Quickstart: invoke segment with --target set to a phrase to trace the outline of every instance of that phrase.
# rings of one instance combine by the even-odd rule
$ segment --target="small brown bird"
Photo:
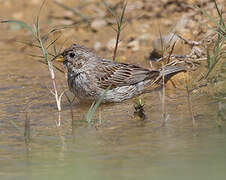
[[[90,50],[82,46],[74,44],[68,48],[63,51],[57,58],[57,62],[63,62],[67,69],[68,80],[68,84],[70,91],[74,93],[76,97],[83,101],[84,100],[98,100],[104,92],[106,88],[110,87],[105,96],[103,100],[105,102],[120,102],[139,94],[144,93],[148,86],[154,85],[158,87],[162,85],[162,75],[164,75],[165,83],[174,75],[180,72],[185,71],[185,68],[180,66],[170,66],[164,68],[164,74],[162,69],[156,70],[151,70],[140,67],[132,64],[120,63],[115,61],[104,59],[98,56]]]

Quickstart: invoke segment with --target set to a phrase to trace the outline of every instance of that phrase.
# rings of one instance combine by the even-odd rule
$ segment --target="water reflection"
[[[82,179],[137,179],[158,178],[156,179],[174,178],[187,179],[195,175],[199,179],[211,179],[215,178],[220,179],[226,178],[224,171],[226,166],[224,156],[226,149],[225,141],[226,133],[212,127],[211,130],[209,128],[201,130],[199,134],[194,136],[191,130],[186,132],[175,129],[173,130],[169,127],[164,127],[156,131],[152,131],[150,126],[142,127],[132,127],[129,129],[121,127],[114,129],[104,128],[97,130],[91,127],[85,127],[79,126],[75,135],[75,139],[73,139],[70,133],[71,129],[65,125],[62,129],[63,140],[55,130],[55,135],[46,129],[45,135],[37,134],[33,137],[30,145],[31,151],[28,153],[25,148],[23,137],[19,138],[19,134],[15,137],[4,138],[7,142],[1,141],[1,176],[5,179],[60,179],[64,178],[71,179],[77,178]]]

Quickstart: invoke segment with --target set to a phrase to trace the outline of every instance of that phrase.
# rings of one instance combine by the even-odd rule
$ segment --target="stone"
[[[140,41],[135,40],[130,42],[129,42],[127,46],[127,47],[132,49],[132,51],[138,51],[140,49],[139,42]]]
[[[143,34],[137,37],[136,40],[138,40],[141,44],[145,44],[149,42],[150,42],[151,36],[152,35],[148,33],[144,33],[146,34]]]
[[[97,51],[101,49],[101,43],[99,42],[95,42],[94,47],[93,47],[95,51]]]
[[[107,42],[107,46],[108,50],[113,50],[115,46],[116,40],[114,38],[112,39]]]
[[[91,25],[91,29],[94,31],[98,31],[99,30],[108,24],[107,23],[104,19],[97,19],[93,21],[92,21]]]

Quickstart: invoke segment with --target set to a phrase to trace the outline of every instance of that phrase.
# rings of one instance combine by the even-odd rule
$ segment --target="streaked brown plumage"
[[[101,58],[94,53],[88,49],[82,46],[74,44],[68,48],[63,51],[62,56],[57,58],[58,62],[63,62],[67,68],[68,72],[68,84],[69,88],[79,99],[84,100],[95,100],[99,99],[107,87],[111,86],[104,98],[104,102],[120,102],[127,99],[139,94],[144,93],[148,86],[156,85],[161,87],[162,83],[162,70],[151,70],[140,67],[135,65],[117,62]],[[166,67],[164,71],[165,82],[171,77],[176,74],[186,70],[182,67],[178,66],[172,66],[170,67]]]

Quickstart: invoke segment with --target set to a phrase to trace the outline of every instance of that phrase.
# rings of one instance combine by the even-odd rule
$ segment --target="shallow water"
[[[178,179],[182,180],[191,179],[226,179],[226,161],[225,157],[226,149],[226,128],[224,123],[220,128],[218,120],[219,111],[225,113],[225,102],[220,102],[211,95],[199,92],[192,95],[192,105],[198,129],[194,129],[188,107],[186,92],[180,88],[175,90],[169,83],[166,88],[166,103],[167,121],[163,127],[162,122],[162,108],[159,91],[141,96],[145,104],[145,112],[147,117],[144,121],[134,115],[134,99],[118,104],[105,104],[101,106],[101,110],[97,110],[94,119],[100,119],[101,115],[102,124],[89,124],[83,120],[90,105],[77,103],[73,107],[74,120],[72,124],[70,107],[66,99],[63,99],[61,117],[62,127],[56,128],[56,121],[58,117],[54,98],[49,91],[51,84],[48,71],[46,66],[25,55],[20,45],[15,43],[13,37],[23,37],[28,40],[27,34],[22,30],[9,29],[4,26],[0,26],[1,31],[0,54],[0,171],[0,177],[5,180],[44,179],[150,179]],[[60,90],[67,88],[64,76],[57,72],[57,83]],[[24,136],[25,123],[29,123],[31,140],[26,142]],[[12,6],[7,12],[3,7],[1,12],[4,17],[10,12],[15,12]],[[4,3],[5,8],[11,4]],[[28,15],[34,6],[30,10],[26,9]],[[127,56],[134,56],[128,53]]]
[[[88,108],[87,104],[74,105],[74,123],[72,127],[70,108],[66,100],[63,101],[63,110],[61,114],[62,128],[56,128],[55,123],[58,117],[54,100],[44,82],[49,82],[48,73],[44,74],[45,67],[39,64],[31,67],[24,75],[24,59],[11,57],[9,62],[1,66],[1,100],[0,107],[1,111],[0,128],[0,175],[2,179],[76,179],[167,179],[220,179],[226,178],[225,170],[226,166],[225,159],[226,146],[225,142],[226,132],[224,127],[218,129],[217,122],[218,102],[207,96],[199,95],[192,97],[193,107],[198,127],[197,131],[193,129],[185,94],[179,90],[171,90],[173,95],[177,94],[177,98],[167,95],[167,112],[169,116],[165,126],[161,126],[161,106],[159,92],[141,96],[146,103],[145,108],[147,119],[141,120],[133,114],[133,99],[119,104],[103,104],[101,113],[103,122],[102,127],[95,127],[83,121]],[[31,133],[31,139],[27,147],[24,138],[24,126],[26,119],[30,122]],[[9,64],[19,62],[15,71]],[[38,74],[43,67],[43,75]],[[97,111],[95,119],[99,117]]]
[[[225,146],[226,131],[218,129],[214,121],[214,116],[200,115],[198,119],[199,127],[198,132],[193,132],[190,119],[183,116],[179,118],[172,113],[165,127],[158,128],[159,121],[158,114],[154,113],[151,119],[141,122],[125,116],[119,116],[115,122],[111,117],[104,123],[104,127],[96,129],[87,125],[86,123],[76,123],[73,134],[70,122],[70,118],[66,119],[69,112],[63,112],[63,124],[61,130],[58,131],[54,126],[54,111],[49,116],[45,113],[33,113],[30,115],[31,119],[31,131],[32,137],[28,148],[25,146],[22,127],[18,130],[9,125],[6,128],[6,118],[1,125],[1,157],[0,170],[1,178],[6,179],[73,179],[77,178],[82,179],[164,179],[202,179],[224,179],[226,166],[225,161],[226,144]]]

